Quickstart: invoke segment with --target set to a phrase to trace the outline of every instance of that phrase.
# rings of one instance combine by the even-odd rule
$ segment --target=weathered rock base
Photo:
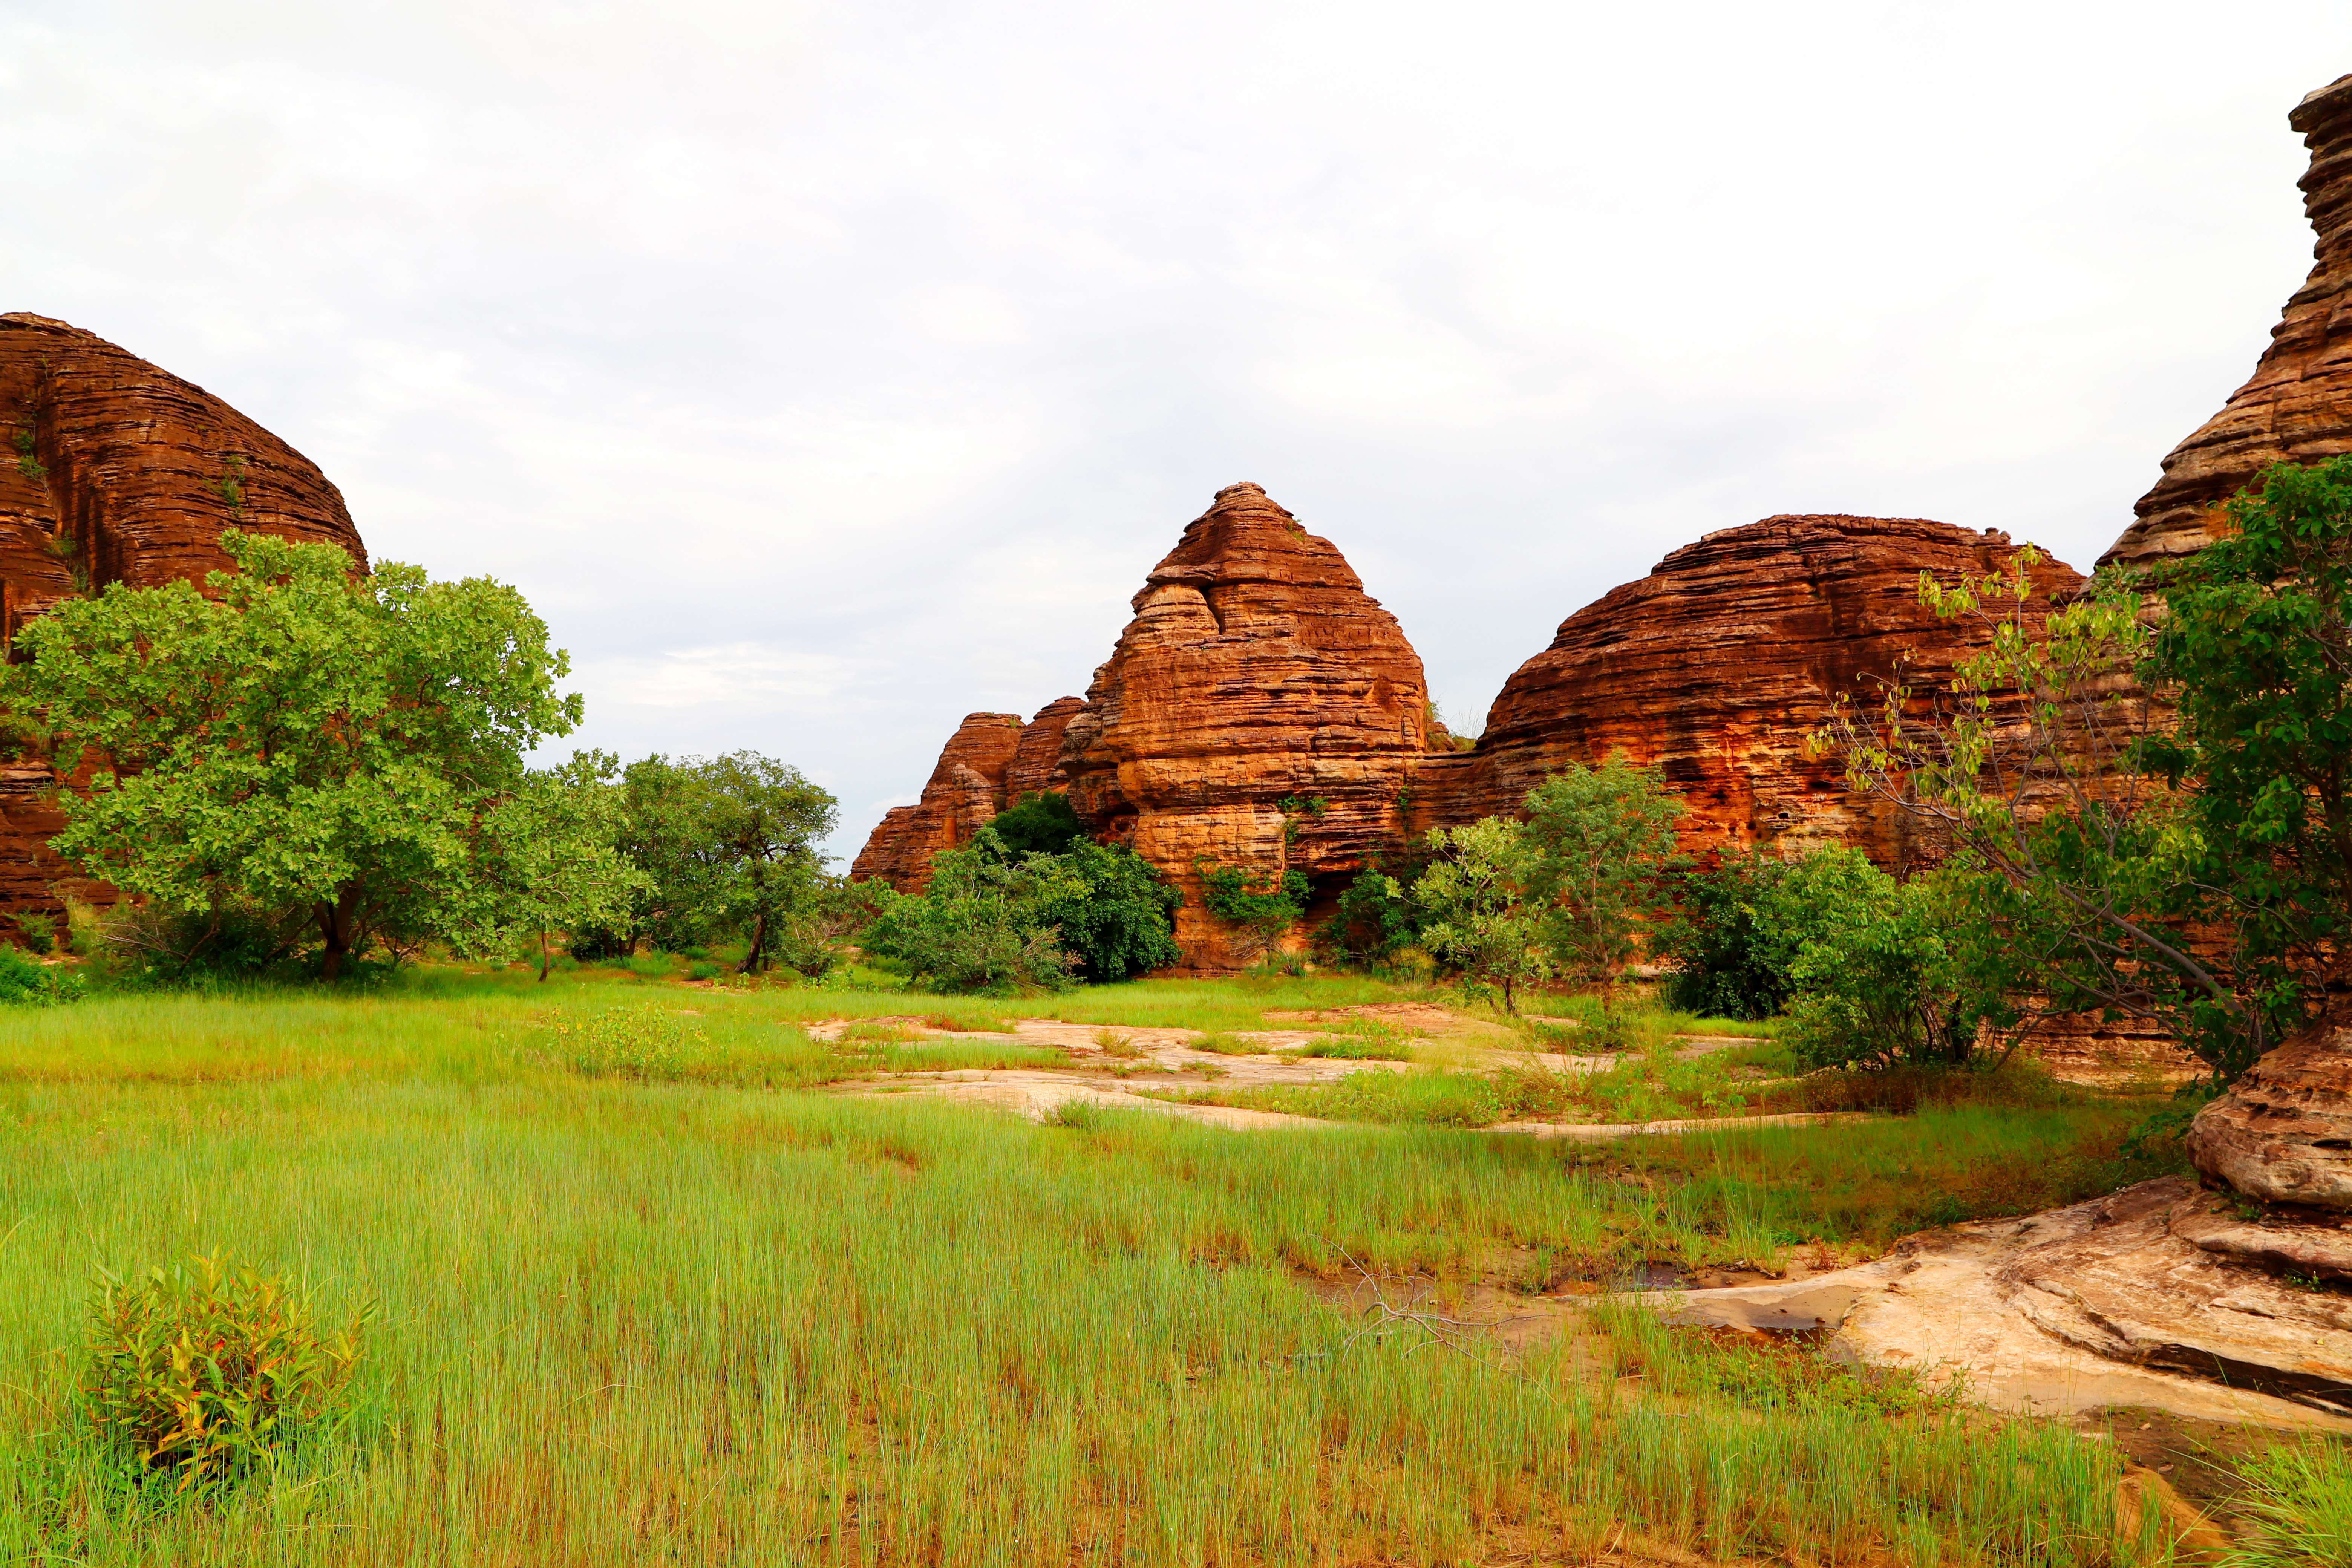
[[[1996,1408],[2061,1416],[2104,1406],[2143,1405],[2198,1419],[2352,1433],[2352,1298],[2333,1282],[2352,1279],[2352,1225],[2312,1214],[2242,1216],[2237,1201],[2179,1177],[2142,1184],[2107,1197],[2017,1220],[1980,1222],[1908,1238],[1886,1258],[1855,1268],[1786,1282],[1654,1296],[1681,1321],[1783,1331],[1829,1329],[1832,1347],[1867,1364],[1911,1367],[1965,1379],[1969,1397]]]
[[[2264,1056],[2232,1085],[2229,1092],[2200,1111],[2188,1140],[2193,1160],[2203,1173],[2260,1201],[2352,1212],[2352,1027],[2321,1024]]]

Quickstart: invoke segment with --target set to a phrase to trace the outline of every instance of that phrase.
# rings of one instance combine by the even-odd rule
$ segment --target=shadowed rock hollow
[[[179,578],[195,581],[231,563],[219,546],[220,532],[232,526],[296,540],[335,543],[364,569],[367,556],[337,488],[302,455],[215,396],[85,331],[34,314],[0,314],[0,426],[10,445],[0,452],[0,642],[10,646],[23,625],[58,602],[121,582],[142,587]],[[0,908],[59,911],[51,885],[68,873],[45,842],[64,826],[52,799],[55,777],[45,763],[19,761],[0,764]]]

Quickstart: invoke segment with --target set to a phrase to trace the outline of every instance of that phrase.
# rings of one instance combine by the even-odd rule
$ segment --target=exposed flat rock
[[[2249,1258],[2228,1198],[2171,1177],[2027,1219],[1973,1223],[1906,1239],[1885,1259],[1800,1280],[1656,1296],[1684,1321],[1768,1329],[1832,1329],[1833,1344],[1865,1363],[1962,1373],[1971,1396],[1997,1407],[2060,1415],[2108,1405],[2146,1405],[2200,1419],[2352,1432],[2352,1297],[2287,1285]]]

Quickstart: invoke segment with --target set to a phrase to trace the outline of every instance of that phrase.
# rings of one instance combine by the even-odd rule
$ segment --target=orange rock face
[[[1003,781],[1018,750],[1024,725],[1018,714],[982,712],[968,714],[944,747],[917,805],[891,809],[873,831],[850,869],[853,879],[881,879],[903,892],[917,893],[929,884],[931,857],[966,842],[1001,809]]]
[[[145,586],[178,578],[194,580],[230,564],[217,540],[232,525],[287,538],[336,543],[364,568],[366,553],[336,487],[299,453],[217,398],[87,331],[37,315],[0,314],[0,644],[55,603],[119,582]],[[0,765],[0,908],[57,911],[60,906],[50,887],[67,873],[45,844],[64,825],[53,801],[53,775],[38,763]]]
[[[1396,833],[1406,770],[1428,747],[1426,685],[1420,660],[1392,616],[1379,606],[1331,542],[1309,532],[1254,483],[1222,489],[1131,600],[1135,614],[1066,731],[1061,758],[1074,807],[1106,837],[1129,844],[1185,890],[1175,934],[1193,968],[1228,968],[1256,956],[1251,938],[1212,918],[1199,898],[1202,863],[1242,868],[1264,883],[1295,870],[1307,876],[1318,899],[1334,895],[1371,850]]]
[[[1065,695],[1040,710],[1022,731],[1015,752],[1003,779],[1004,804],[1008,808],[1028,795],[1063,792],[1067,786],[1067,777],[1061,766],[1060,754],[1065,734],[1071,719],[1085,706],[1083,698]]]
[[[1084,703],[1076,697],[1064,697],[1048,705],[1025,725],[1017,714],[983,712],[968,715],[946,744],[917,805],[891,809],[873,830],[850,869],[852,879],[883,880],[902,892],[919,893],[929,884],[932,857],[969,842],[981,828],[1025,794],[1055,792],[1064,787],[1058,759],[1065,729]]]
[[[1807,755],[1806,737],[1831,718],[1836,695],[1875,692],[1875,681],[1896,678],[1924,694],[1942,685],[1983,636],[1968,623],[1940,621],[1916,600],[1923,570],[1944,581],[2006,567],[2016,552],[2006,537],[1919,520],[1785,515],[1711,534],[1670,554],[1644,579],[1619,587],[1563,622],[1550,646],[1518,668],[1496,700],[1475,751],[1425,760],[1414,772],[1414,823],[1421,827],[1516,812],[1533,785],[1570,763],[1593,763],[1619,752],[1637,764],[1656,766],[1689,808],[1681,828],[1686,852],[1774,844],[1791,853],[1831,843],[1858,847],[1889,868],[1916,857],[1903,814],[1847,790],[1838,761]],[[2034,569],[2040,604],[2078,587],[2080,575],[2052,561]]]
[[[2308,95],[2290,115],[2290,125],[2306,139],[2312,163],[2300,183],[2307,216],[2317,236],[2315,266],[2305,284],[2291,298],[2252,375],[2221,410],[2164,458],[2162,479],[2135,506],[2137,519],[2101,562],[2141,565],[2194,551],[2210,539],[2217,508],[2263,468],[2286,459],[2304,464],[2352,450],[2352,75]]]

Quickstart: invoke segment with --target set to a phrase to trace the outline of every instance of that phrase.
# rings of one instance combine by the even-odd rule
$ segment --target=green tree
[[[1671,968],[1665,992],[1674,1005],[1706,1016],[1763,1020],[1781,1012],[1795,989],[1791,973],[1799,951],[1809,937],[1815,936],[1830,900],[1819,882],[1843,874],[1843,863],[1818,854],[1789,859],[1759,852],[1726,851],[1713,868],[1689,873],[1681,881],[1676,916],[1662,933],[1658,948]]]
[[[1783,944],[1792,933],[1798,938],[1786,961],[1788,1040],[1801,1060],[1811,1066],[1958,1066],[1971,1059],[1989,1017],[1998,1019],[2000,990],[1989,1000],[1977,981],[1969,927],[1954,920],[1945,881],[1931,876],[1898,882],[1851,848],[1831,848],[1811,855],[1779,883],[1773,919]]]
[[[1515,989],[1551,975],[1554,965],[1547,944],[1550,910],[1529,896],[1528,886],[1536,853],[1521,823],[1491,816],[1460,827],[1433,829],[1426,841],[1437,857],[1414,886],[1413,898],[1426,914],[1420,937],[1424,947],[1441,963],[1499,988],[1507,1012],[1516,1012]]]
[[[1183,956],[1172,935],[1172,912],[1182,904],[1182,895],[1147,862],[1125,847],[1103,846],[1080,838],[1054,858],[1073,880],[1066,890],[1039,903],[1036,921],[1055,929],[1059,945],[1073,960],[1076,973],[1091,983],[1115,982],[1177,963]]]
[[[681,951],[732,936],[748,942],[740,970],[749,974],[777,962],[805,973],[821,973],[831,964],[827,902],[835,896],[816,847],[838,821],[835,799],[788,764],[751,751],[708,758],[652,755],[633,763],[622,773],[617,846],[644,876],[627,908],[614,922],[576,930],[574,950],[583,955],[628,952],[642,940],[666,951]]]
[[[1961,662],[1948,690],[1930,697],[1889,681],[1875,715],[1847,709],[1818,738],[1845,757],[1849,780],[1926,821],[1951,851],[1940,881],[1954,915],[2007,957],[2008,988],[2022,1022],[2083,1010],[2160,1026],[2228,1080],[2276,1043],[2303,1016],[2302,978],[2326,973],[2347,904],[2344,769],[2351,721],[2344,680],[2347,572],[2352,572],[2352,463],[2339,458],[2309,469],[2273,468],[2231,507],[2237,533],[2148,579],[2160,610],[2128,575],[2104,573],[2087,591],[2055,607],[2033,598],[2034,552],[2020,551],[2005,571],[1942,584],[1923,574],[1920,599],[1941,616],[1974,622],[1983,651]],[[1989,958],[1975,964],[1979,988],[1992,984]]]
[[[1675,825],[1684,809],[1655,770],[1633,766],[1614,754],[1595,768],[1574,764],[1545,779],[1525,799],[1526,894],[1544,910],[1543,941],[1559,972],[1578,983],[1612,989],[1618,971],[1636,953],[1638,931],[1670,903],[1670,874],[1679,867]]]
[[[2201,1002],[2195,1036],[2250,1034],[2243,1049],[2255,1054],[2301,1015],[2300,993],[2313,984],[2342,989],[2347,980],[2347,928],[2352,921],[2352,455],[2306,468],[2273,467],[2229,506],[2233,529],[2196,554],[2157,572],[2151,585],[2163,601],[2143,673],[2171,697],[2179,721],[2141,746],[2141,758],[2181,799],[2184,905],[2194,919],[2234,931],[2235,997]]]
[[[1064,947],[1047,910],[1085,899],[1087,885],[1061,857],[1037,855],[1010,856],[990,827],[983,827],[971,844],[934,857],[929,884],[920,895],[887,894],[862,940],[867,951],[904,964],[912,979],[944,992],[1007,994],[1024,990],[1060,989],[1067,985],[1076,961]]]
[[[1026,794],[1008,810],[998,815],[991,823],[1009,851],[1015,855],[1029,853],[1061,854],[1089,836],[1066,795],[1052,793]]]
[[[524,757],[544,739],[566,734],[580,721],[581,699],[556,692],[569,663],[515,590],[485,579],[435,584],[418,568],[391,563],[361,575],[342,550],[226,530],[221,542],[237,570],[207,575],[208,596],[185,581],[139,588],[112,584],[99,597],[64,602],[20,632],[3,689],[18,723],[46,735],[62,770],[89,769],[90,790],[61,797],[68,826],[53,842],[60,854],[156,905],[199,914],[239,908],[309,921],[330,978],[373,942],[488,943],[533,913],[516,906],[505,845],[535,785]]]
[[[580,752],[562,767],[533,774],[523,788],[490,816],[488,837],[497,848],[491,868],[505,889],[501,904],[510,922],[536,933],[541,983],[550,973],[549,932],[607,927],[625,918],[633,897],[647,885],[644,872],[614,848],[623,828],[625,803],[614,778],[617,761],[607,752]]]

